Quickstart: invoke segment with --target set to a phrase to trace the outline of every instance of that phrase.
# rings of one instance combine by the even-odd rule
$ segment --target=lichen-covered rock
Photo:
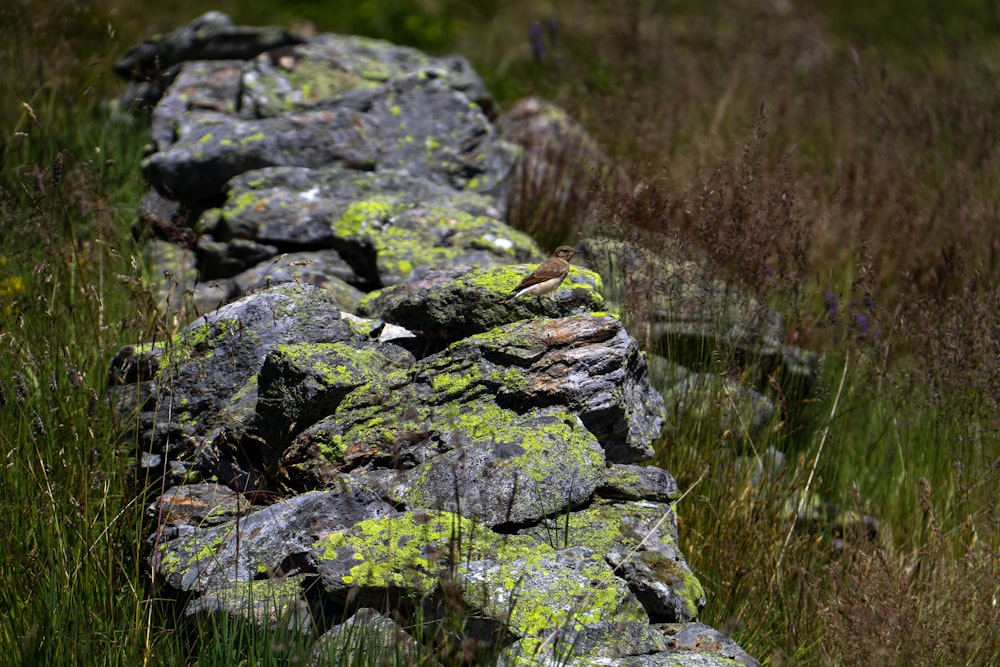
[[[341,401],[353,390],[394,371],[405,371],[416,363],[412,354],[397,346],[385,343],[333,342],[280,344],[268,354],[259,373],[257,414],[260,424],[255,432],[273,448],[278,449],[300,431],[325,416],[334,412]]]
[[[461,92],[488,112],[493,106],[492,99],[479,76],[463,56],[432,57],[415,49],[367,37],[325,33],[318,35],[307,42],[246,62],[239,106],[261,117],[272,116],[327,104],[347,91],[374,87],[384,82],[424,71],[433,70],[446,81],[451,88]]]
[[[784,323],[780,314],[712,274],[704,261],[690,258],[677,244],[662,238],[658,240],[659,252],[654,252],[637,243],[601,238],[585,239],[580,245],[591,266],[606,278],[606,297],[612,303],[629,303],[633,312],[642,314],[643,328],[638,333],[647,349],[668,352],[671,361],[696,369],[706,368],[721,352],[756,368],[760,386],[766,386],[770,375],[779,382],[786,397],[803,397],[814,387],[817,374],[817,356],[784,343]]]
[[[246,385],[259,371],[267,354],[289,339],[307,343],[341,342],[361,339],[341,317],[336,303],[321,289],[306,285],[287,284],[250,295],[207,314],[188,327],[175,341],[165,346],[156,371],[147,388],[149,397],[142,404],[137,423],[142,433],[140,441],[150,443],[154,451],[174,450],[189,451],[227,426],[242,430],[245,422],[227,420],[225,408],[241,390],[243,400],[256,401],[256,387]],[[118,408],[121,417],[132,417],[123,411],[127,406],[123,405]],[[134,387],[124,378],[114,384]],[[243,410],[228,413],[243,416]]]
[[[165,35],[155,37],[130,48],[123,59],[114,65],[115,72],[123,77],[143,82],[180,62],[196,60],[246,59],[268,50],[303,42],[302,38],[282,28],[235,26],[229,16],[213,10],[204,14],[185,26]]]
[[[645,466],[622,464],[609,465],[606,482],[596,490],[597,495],[603,498],[626,500],[646,500],[658,502],[670,502],[680,498],[680,491],[674,477],[666,470],[653,466]]]
[[[490,618],[504,619],[509,629],[519,640],[504,659],[509,664],[534,664],[539,655],[548,655],[564,658],[575,656],[599,656],[614,657],[652,652],[666,647],[662,637],[652,631],[642,607],[601,556],[586,548],[576,547],[553,552],[541,549],[512,560],[499,561],[490,559],[460,563],[455,570],[465,602]]]
[[[309,252],[284,253],[277,257],[270,258],[232,277],[232,281],[239,294],[244,294],[282,283],[293,282],[300,284],[304,283],[320,287],[328,291],[342,311],[353,312],[365,294],[346,281],[355,277],[353,271],[334,249]]]
[[[663,634],[671,650],[680,651],[689,651],[716,655],[721,658],[734,661],[744,667],[760,667],[760,663],[746,652],[731,638],[715,629],[702,623],[693,622],[691,623],[681,623],[663,624],[654,626],[657,631]]]
[[[195,124],[178,126],[177,141],[143,161],[147,177],[158,190],[180,200],[196,202],[220,195],[228,179],[250,170],[274,166],[319,167],[337,163],[355,169],[371,170],[404,168],[413,174],[460,189],[496,194],[516,158],[516,148],[499,140],[481,109],[462,94],[450,88],[433,69],[383,83],[376,88],[350,91],[324,107],[276,117],[244,120],[199,112]]]
[[[346,657],[349,664],[357,663],[373,667],[393,667],[418,664],[421,651],[415,639],[410,635],[395,621],[379,613],[374,609],[365,607],[359,610],[344,622],[334,626],[320,636],[313,645],[309,666],[314,667],[326,667],[332,664],[344,664]]]
[[[601,554],[614,569],[617,576],[622,577],[652,619],[666,621],[687,621],[695,619],[705,603],[702,587],[683,558],[677,543],[676,517],[669,505],[649,502],[627,502],[623,503],[599,503],[521,532],[558,547],[582,546]]]
[[[401,204],[435,206],[462,211],[474,217],[500,218],[501,214],[493,198],[471,191],[461,190],[414,175],[404,170],[386,169],[375,172],[357,171],[334,165],[311,169],[303,167],[274,167],[246,172],[230,180],[227,186],[226,201],[220,211],[221,220],[216,234],[220,236],[250,238],[286,249],[299,248],[330,248],[335,244],[330,222],[339,217],[354,203],[378,197]]]
[[[335,218],[331,226],[335,246],[351,261],[361,281],[372,286],[381,286],[397,284],[410,277],[416,269],[450,266],[491,266],[524,260],[533,256],[538,248],[530,238],[495,219],[483,216],[475,217],[457,209],[397,202],[382,197],[354,203]]]
[[[239,95],[243,80],[244,60],[197,60],[181,64],[174,80],[156,105],[151,121],[151,133],[154,146],[161,151],[177,140],[176,127],[182,117],[191,110],[212,111],[236,117],[240,114]]]
[[[480,560],[493,556],[506,561],[538,551],[540,546],[525,538],[504,537],[478,526],[475,522],[448,512],[418,510],[401,514],[362,521],[347,529],[322,533],[310,551],[310,559],[319,577],[319,584],[327,596],[342,602],[349,598],[361,606],[383,604],[387,594],[427,595],[438,586],[442,574],[454,570],[460,563]]]
[[[594,490],[606,477],[604,453],[597,441],[575,415],[557,413],[538,416],[530,413],[522,417],[513,417],[508,424],[497,423],[468,439],[459,439],[454,449],[434,457],[406,472],[393,491],[394,498],[408,507],[441,509],[474,519],[487,526],[535,522],[546,516],[559,515],[589,500]]]
[[[147,510],[157,527],[157,531],[152,538],[157,541],[166,541],[184,534],[192,534],[198,529],[216,525],[232,520],[250,511],[252,507],[251,501],[242,494],[226,486],[212,482],[200,482],[180,485],[169,489],[158,498]]]
[[[197,616],[202,617],[227,616],[239,622],[249,621],[261,627],[282,632],[289,632],[302,636],[309,636],[312,632],[312,618],[308,604],[303,593],[305,575],[293,575],[286,577],[234,582],[212,588],[193,599],[185,606],[184,615],[188,617]]]
[[[518,146],[502,139],[491,124],[491,103],[480,79],[462,57],[439,58],[365,38],[238,29],[222,15],[206,15],[187,28],[132,51],[120,71],[154,78],[140,95],[150,100],[167,90],[152,117],[154,149],[143,166],[154,189],[144,200],[135,230],[160,239],[149,251],[171,272],[162,286],[175,313],[202,315],[172,341],[121,349],[111,365],[109,394],[119,416],[136,422],[140,465],[173,486],[150,509],[158,530],[150,539],[156,582],[175,593],[189,594],[188,615],[222,615],[284,632],[321,633],[367,604],[416,623],[415,608],[427,613],[430,628],[447,608],[474,622],[447,629],[464,649],[488,642],[503,664],[724,664],[747,657],[725,639],[692,625],[658,626],[649,621],[693,620],[705,597],[678,548],[673,503],[680,492],[668,471],[630,464],[650,458],[667,413],[636,340],[605,309],[600,275],[576,267],[551,296],[506,298],[542,256],[535,242],[501,222],[511,189],[553,184],[544,194],[559,211],[593,212],[585,190],[559,181],[573,162],[591,178],[617,178],[595,145],[562,111],[528,100],[504,121]],[[710,277],[698,263],[657,258],[637,245],[590,242],[584,248],[608,280],[612,302],[649,298],[652,326],[639,332],[649,344],[671,344],[685,355],[709,344],[757,362],[762,374],[812,378],[811,357],[780,344],[781,318]],[[324,636],[314,654],[364,650],[349,642],[360,633],[411,652],[414,639],[369,608]],[[738,411],[734,419],[758,429],[757,415]]]
[[[518,415],[569,412],[577,415],[604,450],[607,462],[624,463],[647,460],[653,455],[648,443],[659,434],[663,418],[662,400],[649,384],[640,350],[618,321],[610,316],[582,315],[568,318],[524,320],[458,342],[446,350],[419,361],[411,373],[395,373],[348,393],[333,414],[315,424],[290,445],[281,464],[291,469],[332,467],[347,470],[366,465],[410,468],[464,445],[499,438],[503,431],[518,421]],[[315,479],[329,478],[329,474],[319,474]]]
[[[157,572],[172,588],[182,591],[203,592],[258,579],[287,577],[303,571],[307,564],[305,558],[312,548],[318,534],[340,530],[366,519],[391,514],[392,508],[369,489],[345,487],[302,494],[259,509],[241,518],[158,543],[152,560]]]
[[[509,301],[505,300],[525,275],[534,269],[534,265],[516,265],[484,269],[457,267],[421,272],[402,284],[376,292],[363,299],[358,310],[359,314],[378,317],[405,327],[438,344],[451,343],[514,321],[536,316],[556,318],[582,312],[599,312],[604,310],[600,277],[591,272],[573,267],[559,289],[551,295],[541,296],[528,295]]]
[[[483,378],[505,378],[501,384],[493,380],[498,404],[509,409],[523,410],[533,406],[561,405],[579,415],[584,424],[597,438],[611,463],[632,463],[652,458],[649,443],[659,435],[663,420],[662,398],[649,385],[644,358],[637,344],[617,319],[609,315],[586,314],[563,318],[522,320],[463,340],[452,346],[447,353],[456,363],[478,365]]]

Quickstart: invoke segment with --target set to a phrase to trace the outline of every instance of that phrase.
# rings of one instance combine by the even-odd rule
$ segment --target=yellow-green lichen
[[[264,132],[257,132],[246,136],[240,139],[240,145],[246,145],[253,142],[260,141],[266,138]]]
[[[397,517],[383,517],[360,522],[348,530],[330,534],[320,539],[314,547],[322,559],[332,560],[351,550],[350,560],[358,562],[340,577],[345,584],[369,587],[405,586],[428,592],[436,584],[441,570],[449,566],[448,559],[453,550],[449,547],[461,540],[466,554],[478,557],[495,550],[501,545],[499,536],[480,528],[472,521],[447,512],[408,512]]]

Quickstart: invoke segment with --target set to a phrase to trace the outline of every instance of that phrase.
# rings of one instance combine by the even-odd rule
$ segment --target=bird
[[[533,294],[542,295],[551,293],[558,288],[568,274],[570,266],[569,261],[575,254],[575,249],[569,246],[559,246],[546,261],[541,264],[525,277],[504,301],[505,303],[524,294]]]

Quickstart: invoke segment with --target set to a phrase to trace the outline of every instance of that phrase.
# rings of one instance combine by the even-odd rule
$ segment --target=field
[[[790,418],[748,449],[781,448],[789,461],[784,470],[752,486],[719,446],[719,433],[691,431],[662,444],[657,461],[673,472],[687,492],[678,507],[684,551],[709,594],[702,620],[729,633],[767,665],[1000,665],[1000,85],[1000,9],[990,2],[767,2],[543,1],[375,0],[347,3],[157,3],[12,0],[0,8],[0,557],[0,651],[13,664],[298,664],[298,648],[235,626],[192,627],[176,621],[148,585],[142,491],[131,472],[131,451],[103,396],[108,360],[120,345],[169,337],[180,324],[157,313],[129,226],[143,188],[138,168],[149,130],[111,114],[102,103],[121,89],[109,66],[139,39],[180,26],[210,7],[253,25],[309,21],[319,30],[366,33],[439,53],[457,51],[469,57],[503,107],[528,94],[549,98],[580,121],[621,169],[628,188],[594,192],[607,219],[656,239],[678,238],[712,258],[722,275],[786,314],[788,341],[823,354],[821,388],[809,403],[779,406]],[[878,540],[852,539],[835,550],[836,522],[846,512],[878,519]],[[528,38],[533,21],[541,23],[544,52]],[[643,321],[640,307],[626,314],[632,323]]]

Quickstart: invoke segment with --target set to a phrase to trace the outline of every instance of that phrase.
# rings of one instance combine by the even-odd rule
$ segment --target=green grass
[[[775,3],[730,2],[707,13],[698,2],[540,2],[508,3],[362,3],[352,12],[332,3],[214,5],[242,21],[284,23],[301,15],[325,30],[366,32],[442,52],[453,48],[469,55],[502,103],[535,93],[560,103],[578,118],[641,187],[606,198],[629,226],[678,235],[710,256],[732,280],[789,314],[789,339],[824,353],[823,386],[814,403],[782,407],[804,416],[801,429],[786,423],[747,449],[778,445],[789,453],[784,473],[751,487],[710,433],[688,433],[662,449],[658,458],[688,491],[678,508],[684,552],[710,595],[703,620],[727,631],[766,664],[1000,664],[1000,427],[1000,262],[1000,163],[998,159],[1000,17],[992,3],[816,3],[782,12]],[[142,188],[137,169],[147,130],[126,125],[95,109],[116,87],[108,68],[129,44],[188,21],[206,7],[190,0],[154,8],[138,3],[66,3],[52,9],[21,1],[0,9],[0,486],[0,649],[11,664],[293,664],[302,648],[233,623],[185,625],[148,584],[141,520],[146,500],[130,471],[130,448],[110,416],[103,384],[109,358],[122,343],[160,339],[174,326],[153,313],[129,229]],[[807,489],[821,502],[879,518],[878,548],[859,540],[839,553],[830,549],[831,519],[823,513],[790,520]],[[526,40],[529,23],[559,19],[559,42],[537,63]],[[836,322],[826,304],[838,302]]]

